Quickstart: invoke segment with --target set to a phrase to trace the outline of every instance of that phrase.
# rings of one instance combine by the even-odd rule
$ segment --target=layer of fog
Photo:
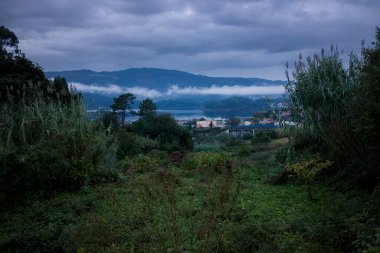
[[[110,84],[106,86],[94,85],[89,85],[76,82],[71,82],[70,84],[76,91],[84,93],[93,93],[111,95],[116,95],[126,93],[131,93],[139,97],[159,98],[166,97],[184,95],[236,95],[240,96],[259,95],[263,95],[284,94],[284,88],[282,85],[270,86],[246,86],[232,85],[230,86],[226,85],[222,86],[198,87],[193,87],[191,86],[182,88],[175,85],[169,87],[166,92],[161,92],[154,89],[149,89],[141,87],[122,87],[114,84]]]

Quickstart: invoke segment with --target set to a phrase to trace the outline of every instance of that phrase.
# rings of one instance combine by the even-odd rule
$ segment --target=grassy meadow
[[[271,185],[268,180],[278,171],[276,157],[277,151],[287,145],[288,138],[285,137],[253,145],[242,139],[234,140],[239,143],[224,150],[202,151],[174,159],[166,153],[154,151],[142,156],[137,156],[129,161],[129,169],[125,171],[118,182],[89,186],[79,192],[63,193],[46,200],[30,201],[24,206],[1,212],[0,221],[0,250],[5,253],[10,249],[16,249],[20,252],[346,252],[361,248],[365,240],[354,242],[365,223],[367,214],[371,208],[370,195],[357,191],[342,193],[336,191],[325,183],[314,182],[311,186],[314,199],[310,201],[304,182],[296,177],[281,185]],[[241,155],[241,148],[245,144],[253,149]],[[231,137],[214,134],[210,139],[227,138]],[[197,142],[195,148],[210,144]],[[194,133],[197,138],[204,133]]]

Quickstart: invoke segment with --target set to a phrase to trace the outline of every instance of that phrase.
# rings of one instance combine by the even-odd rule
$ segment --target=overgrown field
[[[126,161],[128,168],[119,182],[87,187],[80,192],[60,194],[47,200],[31,201],[24,206],[2,212],[0,216],[0,252],[7,252],[267,252],[351,252],[376,244],[376,238],[368,237],[360,237],[368,225],[367,216],[371,209],[370,197],[367,193],[355,192],[340,193],[323,183],[313,182],[311,188],[314,198],[310,201],[305,183],[295,177],[285,184],[275,185],[268,183],[270,178],[277,173],[276,153],[287,143],[287,137],[253,145],[253,150],[241,154],[241,145],[232,146],[226,151],[204,151],[185,155],[173,154],[168,157],[167,153],[155,151],[143,156],[137,156]]]

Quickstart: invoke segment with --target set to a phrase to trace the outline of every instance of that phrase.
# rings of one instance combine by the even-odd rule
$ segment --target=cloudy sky
[[[376,25],[380,26],[380,0],[374,0],[193,0],[19,0],[0,0],[0,25],[4,25],[14,31],[20,40],[20,47],[29,58],[38,63],[47,71],[83,69],[100,70],[118,70],[134,67],[153,67],[184,70],[189,72],[214,76],[234,76],[257,77],[272,79],[285,79],[284,70],[285,61],[293,62],[301,52],[305,55],[320,51],[322,47],[329,48],[332,43],[337,44],[344,52],[359,51],[363,38],[368,44],[373,40]]]

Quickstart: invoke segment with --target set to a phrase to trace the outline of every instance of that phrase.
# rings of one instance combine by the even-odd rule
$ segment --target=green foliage
[[[116,138],[118,143],[117,154],[118,159],[122,159],[126,157],[127,156],[132,156],[144,153],[146,153],[156,148],[158,148],[158,144],[155,140],[147,138],[140,136],[128,131],[127,129],[120,129],[114,133],[115,138]]]
[[[376,40],[373,44],[372,48],[362,48],[363,62],[360,68],[362,77],[361,80],[360,97],[366,98],[358,103],[359,108],[358,121],[360,130],[365,136],[367,143],[373,146],[379,143],[380,137],[378,129],[380,125],[380,104],[379,100],[380,96],[380,58],[380,28],[376,28]]]
[[[132,103],[133,104],[135,97],[133,94],[129,93],[126,93],[121,95],[116,98],[114,98],[114,103],[110,106],[113,111],[120,110],[124,110],[124,111],[131,108]]]
[[[257,173],[269,173],[272,156],[255,156],[254,160],[246,159],[240,160],[241,171],[236,166],[236,162],[232,163],[232,172],[229,177],[227,168],[229,159],[234,160],[231,155],[208,152],[190,154],[180,163],[171,163],[167,158],[167,154],[155,153],[128,159],[128,163],[136,168],[136,174],[131,173],[128,181],[121,183],[92,188],[88,191],[67,195],[61,195],[51,200],[1,215],[0,239],[0,250],[5,251],[27,251],[31,249],[41,252],[62,251],[87,251],[161,252],[170,251],[211,252],[215,251],[224,252],[270,252],[274,250],[282,252],[351,252],[355,247],[365,250],[376,247],[373,230],[364,233],[362,220],[368,212],[366,208],[366,198],[353,193],[342,195],[323,185],[310,184],[316,203],[310,206],[304,187],[294,182],[280,186],[271,186],[262,182]],[[34,233],[24,232],[24,224]],[[269,149],[272,144],[266,144]],[[216,172],[222,167],[221,172]]]
[[[320,55],[315,55],[313,59],[309,57],[307,59],[307,64],[303,63],[301,55],[299,62],[296,62],[294,76],[296,82],[289,81],[285,87],[289,95],[289,105],[292,112],[293,120],[313,132],[323,140],[324,144],[333,152],[336,158],[342,160],[360,156],[363,152],[364,148],[357,136],[353,131],[353,119],[350,111],[355,104],[356,95],[358,90],[359,76],[356,70],[358,62],[355,56],[351,56],[348,70],[345,70],[338,51],[336,48],[332,48],[329,55],[325,55],[323,50]]]
[[[72,99],[77,96],[73,94],[72,95],[68,85],[68,84],[65,78],[60,76],[56,76],[53,81],[50,81],[50,87],[48,88],[48,92],[51,93],[51,97],[55,100],[59,101],[62,103],[70,103],[71,99]]]
[[[380,251],[380,228],[376,228],[375,233],[373,234],[367,235],[363,235],[358,238],[354,243],[357,249],[364,253],[376,253]]]
[[[302,144],[307,152],[321,155],[335,162],[337,169],[333,180],[345,183],[349,187],[354,185],[372,190],[378,183],[380,178],[378,162],[379,141],[374,141],[378,136],[378,108],[379,95],[377,81],[377,61],[380,50],[380,42],[376,41],[373,48],[362,49],[363,60],[352,54],[350,55],[348,68],[345,68],[337,48],[332,47],[330,53],[326,55],[323,49],[320,55],[316,55],[312,58],[308,57],[305,64],[301,56],[295,64],[295,69],[293,73],[294,81],[289,78],[285,88],[288,94],[288,106],[292,113],[293,120],[299,124],[299,128],[293,132],[308,133],[309,138],[298,138],[302,135],[296,134],[294,149],[302,151]],[[379,34],[376,39],[380,39]]]
[[[110,137],[105,134],[99,124],[90,120],[79,102],[72,101],[70,105],[62,105],[54,103],[46,103],[42,101],[36,101],[31,104],[20,104],[16,106],[0,105],[0,184],[2,197],[7,199],[10,203],[31,193],[40,192],[48,195],[54,192],[78,189],[94,181],[102,181],[104,177],[114,179],[118,175],[112,172],[113,154],[114,146]]]
[[[310,185],[316,177],[321,171],[326,169],[330,167],[333,163],[330,161],[323,161],[318,157],[316,157],[309,160],[296,163],[294,163],[285,167],[285,171],[295,174],[303,179],[308,188],[308,191],[309,197],[312,201],[314,199],[311,192],[310,187]]]
[[[144,228],[149,229],[150,249],[153,247],[159,252],[165,251],[180,252],[186,251],[203,252],[210,252],[215,250],[219,245],[224,233],[225,224],[228,223],[228,213],[232,210],[238,189],[236,182],[226,170],[224,173],[216,173],[209,175],[203,181],[193,180],[189,181],[181,176],[174,171],[166,168],[156,169],[156,170],[147,177],[146,176],[137,178],[133,181],[133,187],[138,192],[139,204],[139,210],[146,217],[145,221]],[[146,242],[142,242],[140,238],[137,237],[134,242],[140,253],[147,250]],[[203,162],[210,161],[211,152],[206,158],[205,154],[194,157],[199,163],[198,165],[203,166]],[[215,161],[222,158],[219,154],[215,154]]]
[[[200,144],[195,144],[193,150],[195,152],[207,151],[211,151],[216,152],[221,150],[224,146],[216,143],[215,144],[209,143],[211,144],[205,143],[198,143]]]
[[[110,130],[115,129],[117,129],[117,126],[118,124],[116,115],[112,112],[101,112],[99,116],[99,119],[102,123],[104,127]]]
[[[221,113],[227,117],[232,117],[236,115],[240,115],[251,116],[254,112],[259,111],[266,111],[269,109],[269,105],[265,98],[261,99],[253,100],[249,98],[241,97],[233,97],[225,99],[218,101],[210,101],[203,104],[202,109],[207,113],[212,115],[214,113]]]
[[[242,137],[243,140],[251,140],[253,138],[253,134],[251,133],[245,133]]]
[[[226,147],[233,147],[238,146],[243,142],[242,139],[227,134],[220,136],[220,142],[224,144],[225,144]]]
[[[152,99],[146,98],[140,103],[139,110],[139,115],[142,116],[149,114],[156,114],[157,112],[157,106],[153,101]]]
[[[12,47],[16,49],[17,46],[19,42],[17,37],[12,31],[7,28],[3,26],[0,26],[0,44],[1,50],[2,50],[6,49],[3,47]]]
[[[379,43],[372,49],[363,49],[364,58],[361,66],[353,56],[349,71],[345,71],[336,54],[310,60],[307,67],[300,62],[296,71],[297,83],[289,83],[295,116],[303,125],[293,133],[289,145],[283,133],[276,131],[264,131],[255,136],[266,140],[260,143],[254,143],[255,154],[246,140],[224,135],[218,130],[194,131],[197,144],[229,149],[230,153],[203,151],[195,153],[174,152],[170,155],[165,151],[191,150],[193,142],[191,134],[177,125],[171,116],[155,114],[152,106],[131,128],[110,128],[112,119],[103,127],[101,120],[91,121],[77,98],[60,102],[67,88],[65,78],[57,77],[51,84],[53,102],[49,102],[41,85],[35,89],[43,94],[40,100],[35,100],[34,93],[26,103],[21,99],[16,103],[0,103],[0,202],[9,204],[21,199],[28,201],[28,205],[0,208],[0,252],[312,252],[377,252],[379,248],[379,185],[372,195],[356,191],[341,193],[321,182],[317,184],[314,179],[333,164],[326,157],[330,156],[335,165],[344,157],[351,155],[352,172],[344,167],[351,179],[360,178],[366,183],[376,182],[376,149],[376,120],[372,118],[378,111],[369,109],[370,105],[377,109],[377,67],[371,68],[378,60]],[[302,184],[297,179],[281,185],[266,184],[263,180],[284,168],[283,172],[299,175],[308,186],[307,191],[314,202],[310,204]],[[352,94],[366,94],[367,88],[375,95],[355,111],[346,107],[358,101]],[[17,36],[0,26],[1,45],[17,46]],[[357,164],[353,163],[362,147],[338,147],[348,143],[360,145],[363,140],[367,141],[367,153]],[[120,175],[113,168],[117,157],[127,179],[112,183],[93,185],[97,183],[113,181]],[[3,49],[1,63],[17,60],[17,51],[7,53]],[[363,114],[363,124],[351,115],[368,110],[368,114]],[[332,117],[339,119],[338,134],[329,128],[338,125]],[[323,115],[318,105],[332,115]],[[360,87],[351,87],[358,79],[361,83]],[[356,131],[363,131],[363,139],[359,139]],[[367,168],[361,166],[372,159]],[[349,154],[341,154],[345,149]]]
[[[368,205],[369,195],[358,192],[340,193],[323,184],[310,183],[316,201],[311,204],[307,196],[305,187],[297,181],[292,181],[286,185],[274,186],[264,183],[258,173],[268,173],[273,162],[271,156],[257,156],[253,159],[244,159],[233,163],[231,176],[226,170],[219,174],[212,170],[207,173],[196,168],[209,162],[209,156],[213,157],[215,168],[223,156],[217,153],[191,154],[181,163],[171,163],[167,158],[167,154],[155,152],[128,160],[140,165],[139,173],[129,174],[128,180],[109,184],[91,186],[84,191],[60,194],[50,199],[35,201],[24,207],[0,212],[0,252],[168,252],[313,252],[362,252],[376,250],[376,229],[368,214],[377,212]],[[267,144],[265,153],[270,150],[272,144]],[[186,162],[191,162],[191,168],[186,167]],[[189,158],[197,157],[198,162]]]
[[[260,132],[256,134],[254,138],[252,138],[251,142],[252,144],[259,143],[267,143],[271,140],[270,137],[262,132],[260,134]]]
[[[65,79],[60,77],[57,77],[52,81],[47,80],[41,68],[25,57],[25,56],[18,48],[18,40],[16,35],[11,31],[3,26],[1,26],[0,29],[0,104],[7,103],[17,104],[21,102],[26,103],[31,103],[36,99],[43,99],[47,101],[59,101],[62,103],[69,103],[73,99],[78,99],[78,96],[70,92],[69,88]]]
[[[152,154],[144,155],[139,155],[133,158],[129,161],[129,168],[133,173],[137,172],[138,173],[143,173],[152,172],[161,167],[165,165],[168,158],[167,154],[163,156],[156,153],[150,153]]]
[[[275,131],[273,130],[260,130],[262,131],[257,131],[257,132],[253,138],[252,137],[251,142],[252,144],[259,143],[267,143],[271,141],[272,139],[276,139],[277,137],[277,135]]]
[[[124,126],[126,114],[126,110],[129,109],[131,109],[132,104],[134,103],[134,99],[136,98],[133,94],[129,93],[126,93],[121,95],[116,98],[114,98],[114,103],[110,106],[114,114],[118,112],[121,116],[121,125]]]
[[[253,153],[254,151],[254,150],[251,145],[247,144],[249,143],[242,142],[238,147],[238,155],[241,156],[247,156]]]
[[[232,156],[223,152],[217,152],[201,151],[203,152],[194,153],[187,157],[187,158],[184,162],[184,168],[188,170],[196,170],[199,172],[207,174],[210,173],[221,173],[226,171],[230,171],[227,173],[231,173],[231,168],[233,161]]]
[[[362,59],[360,71],[361,76],[357,102],[354,106],[358,109],[354,112],[355,122],[355,132],[360,133],[362,139],[366,146],[366,155],[361,159],[363,161],[358,172],[367,174],[367,176],[358,181],[372,186],[378,184],[380,181],[380,168],[379,170],[380,159],[379,155],[380,151],[380,72],[380,28],[376,27],[376,32],[375,41],[372,43],[372,47],[364,48],[362,50]]]
[[[171,152],[172,151],[191,150],[193,146],[193,142],[191,134],[188,131],[177,124],[171,115],[163,115],[147,114],[139,118],[140,119],[133,123],[132,128],[135,133],[141,136],[152,139],[158,141],[159,145],[159,149]]]

